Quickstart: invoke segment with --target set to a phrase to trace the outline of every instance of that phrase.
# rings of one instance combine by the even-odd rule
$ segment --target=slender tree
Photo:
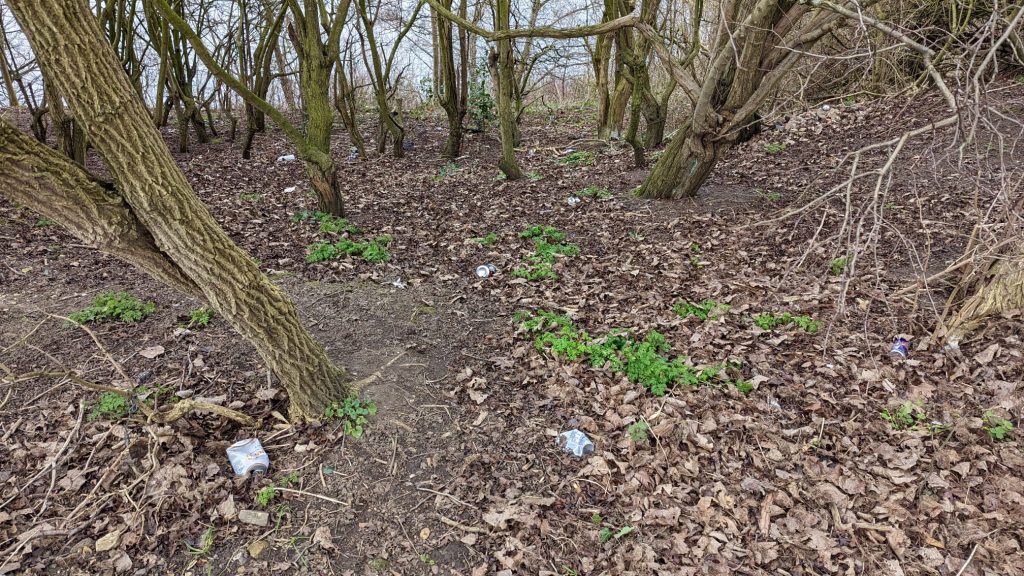
[[[113,189],[104,189],[80,167],[15,132],[8,124],[0,132],[0,178],[18,185],[0,187],[3,195],[20,197],[29,206],[64,223],[84,240],[95,242],[187,293],[199,295],[251,342],[291,395],[290,418],[297,422],[319,419],[326,405],[350,393],[345,372],[330,362],[323,348],[304,329],[293,305],[262,273],[250,257],[227,237],[189,186],[104,37],[85,0],[10,0],[10,4],[42,67],[56,83],[114,178]]]
[[[333,104],[329,96],[332,69],[336,59],[342,30],[350,5],[350,0],[341,0],[331,12],[322,1],[314,0],[292,0],[286,3],[292,18],[288,29],[298,56],[299,68],[299,87],[303,105],[304,129],[295,126],[281,112],[224,68],[203,44],[198,34],[168,5],[167,0],[151,0],[171,25],[187,39],[210,73],[214,74],[246,101],[264,113],[283,130],[295,147],[297,155],[304,161],[311,186],[318,196],[318,210],[335,215],[344,215],[343,197],[339,182],[337,165],[331,154],[331,129],[333,125]]]

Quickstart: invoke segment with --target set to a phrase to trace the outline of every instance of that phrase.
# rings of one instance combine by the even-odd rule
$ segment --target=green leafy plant
[[[581,190],[577,194],[578,197],[588,197],[598,199],[605,199],[612,198],[614,195],[608,189],[591,185]]]
[[[484,246],[491,245],[497,242],[498,238],[497,234],[492,232],[482,237],[473,238],[470,240]]]
[[[924,424],[927,420],[927,416],[924,410],[920,405],[907,400],[892,410],[886,409],[882,411],[881,418],[889,423],[890,427],[895,430],[902,430],[911,429]]]
[[[577,245],[560,243],[565,239],[565,233],[553,227],[536,225],[525,229],[520,233],[520,237],[530,239],[534,242],[535,253],[525,256],[525,265],[512,270],[512,276],[525,278],[530,281],[546,279],[557,279],[558,275],[554,272],[553,267],[557,255],[568,256],[574,256],[579,254],[579,249]]]
[[[639,420],[629,425],[627,430],[630,438],[634,443],[646,442],[649,438],[648,433],[650,426],[645,420]]]
[[[781,200],[782,196],[780,192],[774,191],[767,191],[757,190],[756,192],[757,196],[769,201],[774,202]]]
[[[215,530],[213,526],[209,526],[199,538],[195,545],[185,541],[186,548],[189,555],[197,558],[208,555],[213,549],[215,538]]]
[[[680,317],[684,319],[690,316],[696,316],[700,321],[712,320],[716,318],[715,313],[718,312],[724,313],[732,307],[726,304],[721,304],[712,299],[707,299],[699,303],[693,303],[686,301],[677,302],[673,307],[673,311]]]
[[[288,487],[298,483],[300,479],[297,470],[260,489],[256,493],[255,499],[257,504],[262,507],[265,507],[277,497],[278,493],[278,487]]]
[[[834,276],[838,276],[842,275],[848,265],[849,259],[846,255],[832,260],[829,264],[829,273]]]
[[[107,320],[116,320],[124,322],[135,322],[143,319],[153,313],[157,306],[151,301],[143,302],[127,292],[119,292],[117,293],[102,293],[95,298],[92,306],[68,315],[69,319],[76,324],[83,324],[91,322]]]
[[[375,571],[380,572],[384,572],[389,569],[390,563],[387,559],[378,557],[371,560],[367,563],[370,568]]]
[[[53,221],[44,217],[41,217],[35,222],[34,227],[40,228],[52,226],[54,223]]]
[[[198,326],[205,327],[209,324],[215,314],[210,308],[203,307],[190,311],[190,324]]]
[[[362,230],[348,222],[346,219],[336,217],[329,215],[325,215],[320,219],[320,224],[319,228],[320,232],[337,235],[344,234],[360,234]]]
[[[427,553],[421,553],[419,556],[420,561],[427,566],[436,566],[436,561],[431,558]]]
[[[95,404],[93,404],[87,416],[87,420],[94,421],[99,419],[116,420],[127,415],[129,408],[128,399],[122,395],[110,392],[103,392]]]
[[[1014,81],[1018,84],[1024,85],[1024,74],[1020,74],[1015,77]]]
[[[738,391],[744,395],[749,395],[754,389],[753,384],[741,378],[730,381],[730,382]]]
[[[345,238],[334,244],[323,242],[315,243],[307,247],[308,254],[305,261],[312,263],[336,259],[344,255],[359,257],[368,262],[374,263],[390,261],[390,253],[387,248],[391,241],[391,237],[387,235],[380,235],[370,240],[358,242]]]
[[[468,108],[467,112],[477,131],[483,131],[492,122],[496,119],[496,104],[487,87],[489,83],[489,73],[486,58],[481,58],[477,65],[473,67],[469,87]]]
[[[1014,428],[1012,422],[997,415],[988,409],[983,415],[983,420],[985,424],[983,428],[993,440],[1001,441],[1006,439],[1013,432]]]
[[[635,531],[635,528],[627,525],[617,531],[614,531],[609,528],[602,528],[599,533],[599,541],[603,544],[613,540],[618,540]]]
[[[591,517],[590,522],[596,526],[600,526],[601,525],[603,521],[603,517],[598,513],[594,513]]]
[[[458,165],[451,161],[448,161],[445,165],[444,164],[432,178],[433,182],[440,182],[446,178],[455,174],[459,169]]]
[[[631,240],[639,242],[644,240],[645,236],[638,231],[629,231],[628,236]]]
[[[254,202],[258,201],[264,196],[260,193],[243,193],[239,195],[240,200]]]
[[[700,256],[701,252],[701,245],[696,242],[692,242],[690,246],[690,251],[691,255],[690,259],[691,265],[697,268],[701,268],[704,264],[702,261]]]
[[[526,178],[532,182],[535,182],[543,179],[545,177],[537,171],[529,171],[525,173]]]
[[[343,433],[354,438],[360,438],[364,432],[364,428],[368,421],[367,417],[376,414],[377,408],[373,402],[363,400],[354,395],[347,398],[342,402],[332,402],[325,410],[325,418],[330,419],[336,419],[341,421]]]
[[[590,151],[580,150],[555,160],[556,163],[566,166],[588,166],[593,164],[595,160],[595,154]]]
[[[699,369],[678,358],[671,359],[664,355],[671,348],[663,335],[655,331],[648,332],[641,341],[635,338],[627,331],[617,330],[599,338],[593,338],[586,332],[577,328],[568,317],[542,310],[533,313],[523,312],[514,316],[524,332],[535,335],[534,346],[541,351],[547,351],[557,357],[563,357],[570,361],[586,360],[594,368],[608,367],[614,371],[626,375],[631,382],[641,385],[657,396],[664,396],[672,385],[700,386],[721,380],[720,376],[730,367],[722,364]]]
[[[783,152],[786,148],[785,144],[781,143],[771,142],[773,143],[767,143],[764,147],[765,151],[769,154],[777,154]]]
[[[757,326],[764,330],[771,330],[778,327],[787,325],[794,324],[808,333],[816,333],[820,328],[820,322],[815,320],[808,316],[795,316],[788,312],[779,315],[768,313],[760,314],[754,317],[754,321]]]

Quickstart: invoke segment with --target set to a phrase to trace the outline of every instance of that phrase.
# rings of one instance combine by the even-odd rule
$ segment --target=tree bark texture
[[[114,178],[116,188],[140,223],[148,230],[157,248],[200,288],[205,300],[251,343],[287,389],[291,400],[290,417],[294,422],[321,418],[326,405],[349,394],[345,372],[333,364],[321,347],[302,326],[296,310],[283,293],[262,274],[254,261],[228,238],[193,191],[169,153],[137,93],[132,89],[109,44],[105,42],[85,0],[14,0],[9,3],[43,67],[47,68]]]
[[[516,122],[513,97],[514,67],[512,44],[512,39],[497,40],[496,65],[498,80],[498,91],[497,108],[501,136],[502,152],[499,167],[508,180],[517,180],[523,177],[522,171],[516,160],[514,146],[516,134],[515,123]],[[509,29],[510,15],[510,0],[496,0],[496,32]]]

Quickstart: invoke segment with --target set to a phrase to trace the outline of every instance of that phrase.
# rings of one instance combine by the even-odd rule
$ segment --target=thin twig
[[[287,493],[292,493],[316,498],[337,504],[343,506],[350,506],[352,503],[342,501],[319,494],[305,491],[279,487],[275,487],[275,490]]]
[[[479,527],[466,525],[446,517],[440,514],[436,515],[442,523],[462,530],[468,532],[480,534],[490,534],[489,530]]]

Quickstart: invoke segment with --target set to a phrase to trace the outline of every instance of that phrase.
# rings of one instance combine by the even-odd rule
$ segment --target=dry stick
[[[466,525],[446,517],[443,515],[437,514],[439,520],[445,524],[462,530],[468,532],[480,534],[490,534],[489,530],[479,527]]]
[[[42,326],[47,320],[45,318],[38,323],[37,323],[35,327],[27,333],[21,338],[13,343],[2,351],[1,353],[6,353],[19,345],[24,342]]]
[[[309,496],[330,502],[343,506],[350,506],[351,502],[345,502],[319,494],[305,491],[279,487],[275,487],[275,490],[287,493],[292,493],[302,495]]]
[[[839,6],[825,0],[819,0],[821,5],[831,10],[849,18],[858,20],[875,28],[887,35],[903,43],[923,56],[923,61],[930,75],[952,110],[957,110],[956,101],[940,74],[935,68],[931,61],[935,54],[933,50],[915,41],[899,31],[866,15],[862,12],[855,12],[844,7]]]
[[[960,569],[955,576],[961,576],[965,570],[972,560],[979,545],[977,542],[973,547],[968,557]]]
[[[129,383],[134,382],[134,380],[112,356],[100,342],[98,338],[93,331],[83,324],[77,323],[66,317],[50,313],[45,313],[49,316],[63,320],[79,327],[87,333],[115,370]]]
[[[441,496],[444,496],[459,504],[472,508],[476,508],[476,506],[463,501],[450,494],[443,492],[441,492],[427,488],[416,486],[417,490],[426,492]]]
[[[81,426],[84,415],[84,403],[79,402],[79,414],[74,428],[68,435],[64,444],[51,460],[12,496],[0,505],[1,510],[23,492],[43,474],[52,467],[55,469],[58,461],[63,453],[69,445],[72,439],[77,433]]]

